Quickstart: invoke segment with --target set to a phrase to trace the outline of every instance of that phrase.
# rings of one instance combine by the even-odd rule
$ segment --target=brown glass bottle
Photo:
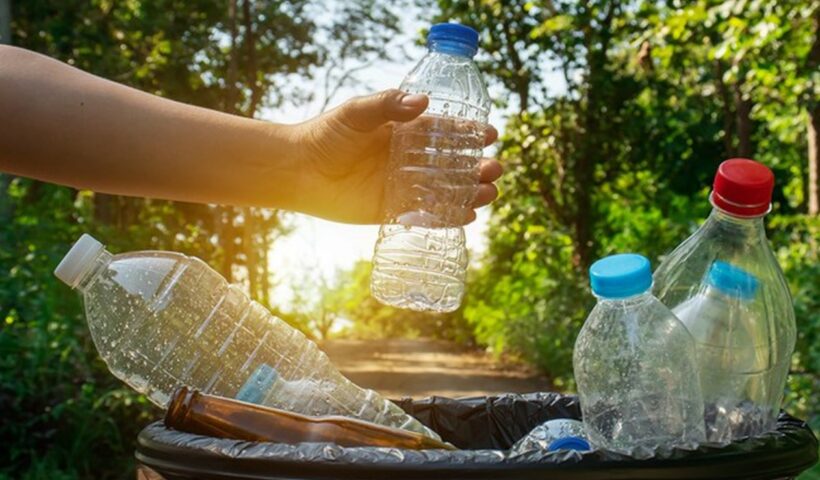
[[[211,436],[244,440],[281,443],[328,442],[347,447],[365,446],[390,447],[409,449],[456,449],[452,446],[417,433],[387,427],[363,421],[340,416],[311,417],[268,407],[247,403],[232,399],[204,394],[182,386],[173,395],[165,417],[166,426],[180,431]]]

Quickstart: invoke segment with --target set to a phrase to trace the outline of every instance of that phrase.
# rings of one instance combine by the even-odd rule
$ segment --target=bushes
[[[820,218],[803,215],[775,217],[769,225],[778,260],[787,278],[794,302],[798,334],[791,372],[787,386],[786,408],[802,418],[807,418],[815,431],[820,431],[820,280]]]
[[[0,270],[6,273],[0,277],[0,407],[3,414],[0,435],[4,447],[0,453],[0,472],[15,478],[120,478],[130,470],[122,459],[130,458],[136,433],[141,427],[158,414],[157,409],[112,377],[97,356],[84,319],[78,296],[52,276],[52,271],[82,229],[92,229],[88,198],[78,197],[69,189],[45,185],[26,180],[2,177],[7,190],[2,195],[2,217],[5,227],[0,234]]]

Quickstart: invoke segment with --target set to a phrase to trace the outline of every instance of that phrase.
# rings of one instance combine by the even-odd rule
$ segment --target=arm
[[[0,46],[0,148],[0,170],[51,182],[108,193],[188,201],[292,208],[293,188],[298,188],[294,149],[290,138],[293,128],[221,113],[164,99],[94,76],[44,56],[14,47]]]
[[[89,74],[44,56],[14,47],[0,46],[0,171],[99,192],[193,202],[270,207],[293,210],[333,220],[354,223],[378,223],[381,218],[392,124],[413,120],[424,112],[428,103],[427,97],[390,90],[350,100],[339,107],[298,125],[281,125],[230,115],[161,98]],[[481,165],[481,183],[473,207],[489,204],[498,194],[493,182],[502,174],[498,162],[486,158]],[[486,145],[494,142],[498,133],[489,125],[486,130]]]

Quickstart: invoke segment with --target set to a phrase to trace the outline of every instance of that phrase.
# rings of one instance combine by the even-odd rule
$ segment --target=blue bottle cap
[[[708,275],[707,283],[724,294],[746,300],[754,298],[758,285],[758,281],[755,276],[738,267],[723,261],[714,261],[711,266]]]
[[[625,298],[645,292],[652,287],[652,277],[649,260],[641,254],[619,254],[606,257],[595,262],[590,268],[590,282],[593,293],[597,296],[605,298]]]
[[[548,452],[551,452],[561,450],[568,450],[587,451],[591,450],[591,447],[587,440],[581,437],[574,436],[570,436],[555,440],[548,446]]]
[[[432,26],[427,36],[427,42],[428,48],[432,51],[468,57],[471,58],[477,53],[479,35],[477,31],[469,27],[460,24],[452,23],[441,23]]]

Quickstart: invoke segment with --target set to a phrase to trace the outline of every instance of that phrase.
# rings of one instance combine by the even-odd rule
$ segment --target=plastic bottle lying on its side
[[[513,445],[511,452],[518,454],[540,450],[549,452],[563,450],[587,451],[591,449],[590,445],[586,438],[586,433],[582,422],[572,419],[552,419],[538,426]]]
[[[201,260],[178,253],[150,251],[113,255],[89,235],[82,235],[55,270],[56,277],[83,294],[87,321],[97,350],[113,374],[159,406],[165,407],[177,386],[186,385],[210,394],[252,402],[311,416],[341,415],[420,433],[439,440],[438,435],[392,403],[372,391],[360,388],[344,377],[315,344],[298,331],[249,298]]]

